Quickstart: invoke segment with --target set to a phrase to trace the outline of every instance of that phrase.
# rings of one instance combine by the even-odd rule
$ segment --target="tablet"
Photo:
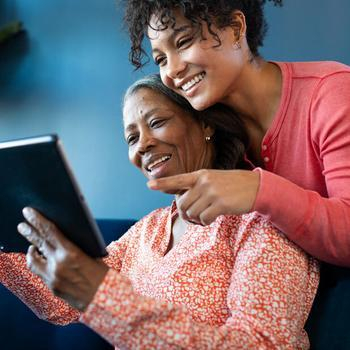
[[[54,222],[66,237],[78,246],[86,253],[93,257],[101,257],[106,255],[105,243],[97,225],[91,214],[74,178],[73,173],[64,154],[61,142],[57,134],[34,137],[4,142],[0,142],[0,186],[1,190],[0,201],[0,242],[1,250],[5,252],[27,252],[30,243],[17,232],[17,225],[24,220],[22,213],[22,209],[27,206],[33,207],[50,220]]]

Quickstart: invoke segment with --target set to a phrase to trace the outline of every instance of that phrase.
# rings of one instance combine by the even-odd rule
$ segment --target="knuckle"
[[[209,187],[206,194],[207,198],[207,199],[209,202],[213,202],[217,200],[218,198],[217,194],[215,190],[215,189]]]
[[[202,176],[203,175],[204,175],[209,171],[206,169],[200,169],[199,171],[198,169],[198,174]]]
[[[191,209],[189,209],[185,211],[185,215],[190,218],[191,217],[193,217],[193,213]]]
[[[220,213],[224,214],[228,214],[230,211],[231,207],[229,202],[222,197],[218,197],[217,204],[216,206]]]
[[[206,215],[202,213],[199,215],[199,219],[200,221],[203,225],[207,225],[208,224],[208,220],[207,215]]]
[[[212,178],[210,171],[207,169],[203,169],[202,171],[201,169],[201,174],[199,180],[200,180],[199,183],[203,185],[206,185],[211,182]]]
[[[71,258],[71,253],[61,247],[60,248],[56,250],[55,259],[57,262],[58,263],[62,264],[66,263],[70,263],[69,262]]]
[[[27,253],[26,256],[26,264],[29,270],[33,272],[34,268],[35,268],[34,265],[33,253],[32,249],[29,248]]]
[[[201,218],[200,220],[203,225],[206,226],[211,224],[214,220],[214,218],[213,218],[209,215],[208,214],[204,214]]]
[[[48,221],[47,221],[43,223],[41,227],[43,232],[43,233],[48,234],[52,232],[55,232],[56,228],[56,226],[52,223]]]
[[[202,169],[198,171],[198,174],[201,179],[202,179],[208,176],[208,170],[206,169]]]
[[[183,213],[187,212],[186,211],[186,207],[184,202],[183,201],[179,203],[178,206],[178,210]]]
[[[78,259],[78,253],[75,251],[64,249],[62,248],[57,251],[55,255],[56,267],[58,270],[59,268],[61,272],[66,266],[70,266],[74,264]]]
[[[27,258],[26,263],[27,267],[30,271],[34,272],[34,266],[33,262],[31,258]]]

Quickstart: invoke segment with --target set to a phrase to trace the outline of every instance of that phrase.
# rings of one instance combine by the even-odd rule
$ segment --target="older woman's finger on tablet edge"
[[[58,244],[62,244],[67,240],[54,223],[49,220],[38,211],[30,207],[25,207],[22,212],[24,217],[37,231],[40,236],[51,245],[55,248]]]
[[[17,231],[30,243],[34,246],[35,246],[38,251],[46,256],[46,255],[51,253],[52,251],[52,247],[38,232],[38,231],[29,224],[25,222],[21,222],[17,227]]]

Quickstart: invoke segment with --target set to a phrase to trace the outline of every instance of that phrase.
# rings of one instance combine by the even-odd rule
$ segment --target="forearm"
[[[348,248],[350,244],[350,201],[345,199],[337,198],[323,198],[316,192],[306,190],[279,176],[263,170],[259,169],[260,173],[260,186],[255,204],[253,209],[268,217],[274,225],[280,229],[286,236],[301,247],[310,254],[321,260],[340,265],[346,266],[350,266],[350,251]]]
[[[0,282],[21,300],[40,318],[53,323],[64,325],[78,320],[80,313],[71,307],[61,299],[54,296],[40,278],[32,273],[27,268],[24,254],[11,253],[7,254],[0,254]]]

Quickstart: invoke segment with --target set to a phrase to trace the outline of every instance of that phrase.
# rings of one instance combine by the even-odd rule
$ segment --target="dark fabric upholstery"
[[[350,350],[350,269],[335,266],[327,264],[322,264],[321,269],[321,276],[319,289],[310,315],[306,325],[306,329],[309,335],[312,350]]]

